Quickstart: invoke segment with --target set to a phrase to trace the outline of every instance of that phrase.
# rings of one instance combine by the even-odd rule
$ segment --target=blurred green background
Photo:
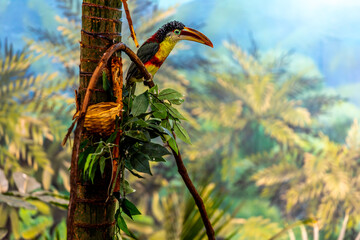
[[[355,0],[287,0],[255,1],[217,0],[134,0],[128,1],[137,35],[141,43],[154,33],[160,26],[170,20],[180,20],[187,26],[198,29],[208,36],[214,43],[214,50],[195,43],[180,43],[153,79],[161,88],[172,87],[186,95],[182,110],[188,119],[186,126],[191,136],[192,145],[180,144],[190,174],[203,197],[210,216],[220,239],[268,239],[283,231],[277,239],[360,239],[360,155],[360,133],[358,121],[360,117],[360,34],[358,30],[360,3]],[[73,95],[78,83],[79,47],[81,16],[81,0],[0,0],[0,237],[7,239],[66,239],[66,205],[69,194],[69,171],[71,146],[62,147],[60,143],[70,124],[75,108]],[[173,159],[169,158],[166,163],[152,165],[154,176],[139,180],[130,178],[132,187],[137,191],[129,195],[143,213],[133,221],[128,219],[128,224],[140,239],[201,239],[206,238],[199,215],[177,172]],[[135,50],[124,18],[123,41]]]

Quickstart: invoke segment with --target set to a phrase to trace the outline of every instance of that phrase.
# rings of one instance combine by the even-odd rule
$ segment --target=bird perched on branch
[[[209,46],[213,47],[212,43],[205,35],[198,31],[187,27],[182,23],[178,21],[171,21],[162,26],[158,31],[147,40],[145,42],[137,51],[137,55],[144,64],[148,72],[149,72],[153,77],[175,46],[178,41],[182,40],[186,40],[198,42]],[[131,63],[127,73],[126,80],[126,87],[128,90],[131,86],[132,88],[131,92],[134,93],[136,84],[136,82],[143,82],[143,76],[134,63]]]

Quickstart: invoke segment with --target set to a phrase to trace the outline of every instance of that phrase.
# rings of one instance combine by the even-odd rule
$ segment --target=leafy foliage
[[[312,121],[310,113],[302,104],[299,96],[310,88],[316,87],[319,81],[305,78],[305,73],[291,73],[281,62],[281,58],[270,61],[266,58],[256,58],[246,53],[237,44],[225,42],[225,46],[230,50],[233,64],[229,70],[222,70],[212,73],[213,77],[206,82],[201,97],[194,99],[191,104],[192,108],[191,113],[199,119],[204,131],[203,136],[195,141],[192,149],[187,152],[191,160],[213,156],[216,151],[223,160],[223,178],[232,182],[236,181],[234,171],[238,171],[236,165],[240,166],[243,162],[234,160],[246,154],[268,151],[274,146],[278,144],[285,147],[301,147],[304,143],[301,133],[309,127]],[[217,139],[208,136],[215,133],[220,134]],[[275,70],[282,68],[281,72]]]
[[[346,145],[340,145],[330,141],[328,137],[323,135],[314,141],[321,141],[317,144],[311,146],[321,146],[309,153],[305,153],[301,165],[286,163],[285,159],[278,164],[265,169],[254,175],[257,185],[265,187],[263,191],[267,195],[274,191],[270,189],[286,185],[286,190],[281,197],[286,204],[286,211],[296,217],[299,207],[304,207],[307,214],[315,214],[321,225],[326,227],[327,231],[333,232],[334,226],[339,221],[337,216],[347,213],[356,220],[359,214],[357,196],[359,195],[358,168],[358,164],[359,156],[357,139],[360,135],[358,122],[355,120],[349,131]]]
[[[140,213],[135,206],[126,197],[125,169],[135,176],[141,177],[140,173],[146,173],[152,175],[149,161],[160,162],[165,161],[163,156],[171,153],[165,147],[157,143],[155,139],[160,137],[164,143],[168,143],[169,147],[176,151],[178,151],[173,132],[181,131],[179,138],[187,142],[191,141],[185,129],[181,125],[181,119],[184,119],[180,112],[172,105],[172,101],[178,104],[183,102],[182,95],[175,90],[171,89],[167,89],[159,91],[156,84],[154,87],[137,96],[126,94],[123,99],[124,107],[122,117],[118,121],[117,130],[105,141],[101,141],[93,144],[86,140],[82,145],[83,150],[79,157],[79,168],[83,170],[83,175],[85,179],[89,179],[93,182],[95,177],[96,171],[99,167],[102,175],[104,171],[105,161],[109,159],[118,161],[118,168],[116,172],[121,174],[121,190],[120,195],[113,195],[118,199],[120,208],[116,211],[117,225],[118,228],[128,235],[134,236],[129,230],[123,217],[123,213],[127,214],[132,220],[132,216]],[[114,147],[118,147],[120,153],[118,159],[114,159],[112,155],[112,151]],[[116,137],[121,131],[119,145],[113,144]],[[150,105],[154,105],[159,108],[153,108],[149,111]]]
[[[77,74],[80,25],[80,1],[66,0],[59,0],[58,5],[63,11],[64,17],[54,16],[59,24],[58,32],[52,32],[42,29],[32,29],[37,35],[35,39],[26,39],[30,50],[36,54],[36,59],[45,60],[52,60],[47,62],[50,69],[60,69],[57,74],[49,84],[46,88],[52,87],[52,91],[60,96],[68,96],[68,91],[73,89],[78,78]],[[137,118],[123,135],[132,142],[139,140],[139,143],[133,151],[142,151],[148,154],[139,156],[139,154],[135,152],[127,159],[127,166],[131,172],[139,176],[135,171],[150,173],[150,167],[149,162],[164,161],[163,157],[165,153],[162,146],[156,143],[142,142],[149,139],[148,129],[138,132],[140,125],[143,124],[144,116],[137,116],[147,109],[128,109]],[[173,98],[169,101],[161,95],[159,100],[155,101],[151,104],[151,109],[155,106],[162,106],[161,111],[154,111],[154,119],[161,119],[170,118],[168,125],[165,120],[161,123],[156,120],[145,123],[148,125],[154,125],[152,131],[167,133],[166,139],[173,148],[178,149],[175,141],[171,136],[170,130],[174,123],[176,133],[179,133],[179,138],[186,142],[190,142],[190,138],[180,123],[180,119],[186,118],[175,108],[171,105],[180,105],[184,100],[179,98],[179,93],[177,93],[178,97]],[[137,29],[137,35],[145,38],[152,34],[165,17],[169,17],[175,12],[173,8],[163,13],[157,10],[152,11],[151,16],[147,15],[144,19],[144,6],[142,1],[137,1],[137,7],[133,14],[142,19],[141,29]],[[94,176],[94,172],[100,165],[100,170],[103,169],[104,163],[109,160],[109,154],[113,147],[109,141],[102,146],[98,145],[93,145],[94,149],[88,149],[87,153],[91,152],[96,154],[89,154],[81,158],[84,165],[88,164],[85,172],[90,178]],[[164,82],[171,76],[174,80],[178,80],[176,86],[183,91],[184,89],[181,85],[185,85],[189,83],[171,67],[164,66],[162,71],[158,73],[158,77],[159,81]],[[59,173],[68,190],[68,172],[60,169]],[[64,118],[60,123],[53,121],[47,121],[57,127],[67,125],[65,119],[71,119],[63,114]],[[52,170],[53,166],[45,168],[50,172],[44,175],[43,179],[49,179],[48,175],[51,175],[59,169]],[[39,158],[46,156],[42,152],[42,147],[33,148]],[[68,160],[68,155],[60,154],[61,158]],[[53,188],[55,187],[47,180],[46,186]],[[62,129],[57,136],[61,137],[65,129]],[[150,4],[145,6],[150,10],[154,5]],[[100,154],[95,150],[101,151],[104,147],[107,149]],[[70,104],[70,98],[67,99],[66,105]],[[142,104],[135,103],[134,106],[142,106]],[[148,21],[150,16],[155,21]],[[55,104],[59,105],[60,101],[56,101]],[[35,106],[39,105],[32,101]],[[65,169],[69,167],[68,163],[66,160],[67,167]],[[166,101],[167,105],[161,103]],[[163,114],[159,118],[158,114]],[[164,154],[159,156],[159,152]]]
[[[70,190],[68,169],[69,165],[70,148],[60,148],[60,142],[64,132],[67,128],[70,111],[68,106],[72,103],[72,99],[66,92],[69,88],[69,83],[65,77],[58,72],[34,74],[33,66],[37,64],[41,56],[35,53],[32,47],[28,47],[20,51],[14,51],[11,44],[3,42],[0,48],[0,102],[1,106],[0,111],[0,167],[3,171],[4,177],[1,181],[3,185],[9,179],[8,189],[1,189],[1,205],[2,219],[0,228],[9,227],[7,237],[27,239],[43,237],[49,239],[64,236],[65,221],[60,218],[66,215],[67,199],[59,199],[55,196],[65,194]],[[43,190],[36,193],[28,187],[32,185],[31,181],[37,183],[37,189]],[[53,220],[52,216],[56,212],[60,217]],[[44,39],[52,35],[43,32]],[[27,188],[21,187],[25,180]],[[26,176],[23,180],[20,176]]]
[[[280,230],[279,226],[275,223],[273,223],[268,219],[264,219],[261,217],[254,217],[247,219],[243,224],[239,233],[241,237],[241,239],[247,239],[251,240],[260,239],[268,239],[275,234]]]
[[[135,144],[126,146],[127,151],[123,167],[128,169],[122,182],[121,190],[125,198],[118,197],[120,207],[117,216],[118,227],[127,235],[155,239],[204,238],[204,233],[194,204],[182,188],[171,161],[164,162],[169,151],[163,146],[162,141],[177,151],[177,145],[172,136],[172,131],[185,143],[192,143],[183,154],[198,185],[202,185],[206,207],[219,235],[226,238],[249,239],[269,238],[279,232],[286,224],[310,217],[317,218],[320,228],[326,230],[326,238],[334,238],[338,233],[344,216],[349,216],[346,239],[354,239],[358,226],[358,160],[359,144],[358,123],[354,123],[346,138],[335,138],[333,132],[343,133],[348,126],[347,122],[336,129],[330,123],[318,120],[330,107],[344,100],[340,95],[329,94],[315,65],[311,63],[304,68],[298,62],[309,61],[302,56],[270,50],[262,53],[255,44],[249,52],[233,42],[225,42],[230,55],[223,52],[212,57],[182,56],[175,50],[157,74],[155,80],[164,90],[145,93],[127,101],[127,118],[118,123],[124,130],[122,138]],[[70,118],[69,105],[73,102],[71,95],[77,81],[81,0],[57,0],[62,17],[54,16],[59,25],[56,32],[42,29],[33,29],[35,39],[26,39],[29,46],[26,51],[15,52],[10,44],[2,43],[0,63],[0,184],[1,191],[0,200],[0,236],[7,234],[16,239],[25,238],[65,239],[65,210],[66,201],[57,194],[68,192],[69,149],[59,149],[59,141],[66,129]],[[129,2],[138,38],[142,42],[155,32],[162,23],[173,17],[176,9],[159,10],[155,1],[137,0]],[[112,141],[103,140],[84,144],[84,151],[80,160],[82,166],[87,167],[84,175],[91,180],[96,169],[103,175],[105,162],[111,161]],[[44,191],[33,191],[14,180],[23,173]],[[212,177],[209,184],[198,181],[200,171]],[[41,71],[52,72],[34,74],[32,66],[42,60]],[[129,47],[134,45],[127,37],[127,25],[123,24],[124,40]],[[244,200],[244,207],[237,212],[231,204],[235,205]],[[219,63],[205,69],[198,69],[212,61]],[[180,70],[197,70],[195,76]],[[183,128],[190,129],[191,137],[185,132]],[[266,206],[263,211],[259,205],[260,201]],[[184,44],[177,49],[189,48]],[[129,61],[125,59],[125,71]],[[180,126],[186,118],[189,122]],[[267,206],[271,202],[276,208]]]
[[[35,176],[42,181],[42,185],[38,184],[37,188],[41,187],[45,190],[53,190],[52,185],[57,184],[60,191],[69,190],[67,169],[69,165],[67,159],[68,149],[61,149],[57,148],[61,136],[66,127],[64,120],[59,118],[69,116],[67,105],[70,101],[69,97],[59,94],[58,90],[64,88],[56,73],[50,74],[34,75],[30,73],[31,64],[38,59],[31,52],[23,50],[15,52],[10,44],[6,43],[1,47],[0,74],[0,103],[2,107],[0,111],[0,167],[4,170],[2,184],[12,175],[10,189],[14,189],[14,182],[20,192],[20,196],[13,196],[1,195],[1,201],[7,205],[2,205],[4,221],[0,227],[4,228],[8,221],[12,223],[11,233],[15,236],[20,236],[24,238],[35,237],[39,235],[49,235],[49,232],[43,230],[53,224],[50,211],[38,211],[36,207],[28,203],[30,197],[22,194],[27,193],[31,185],[29,181],[25,190],[19,186],[23,180],[19,176],[27,176],[25,173]],[[35,222],[25,220],[21,216],[28,214],[26,210],[18,211],[19,207],[33,210],[31,217],[40,214]],[[50,209],[45,198],[38,196],[30,196],[36,199],[37,206]],[[54,171],[58,172],[61,176],[55,176]],[[6,193],[8,187],[0,192]],[[36,181],[33,177],[29,180]],[[49,160],[52,155],[52,161]],[[42,218],[43,222],[39,222]]]
[[[134,222],[129,222],[129,228],[133,229],[135,234],[138,234],[139,238],[152,239],[207,239],[206,235],[200,215],[196,206],[192,198],[189,194],[183,194],[185,189],[179,182],[174,181],[166,182],[168,186],[164,195],[154,194],[152,200],[151,215],[136,217]],[[213,183],[203,184],[205,188],[198,191],[202,197],[209,216],[214,227],[217,237],[230,237],[238,232],[238,226],[234,217],[236,210],[232,215],[227,211],[231,208],[231,203],[226,203],[224,192],[219,191]]]
[[[0,211],[3,219],[0,226],[0,229],[4,229],[8,218],[11,223],[11,232],[15,238],[32,239],[38,237],[50,237],[50,226],[53,225],[52,213],[50,205],[59,207],[65,210],[67,209],[67,205],[68,199],[64,196],[44,191],[38,191],[41,185],[32,177],[20,172],[14,172],[13,177],[18,191],[7,192],[8,186],[8,182],[3,174],[4,172],[0,170],[3,176],[0,181],[4,187],[0,194]],[[56,228],[65,227],[61,223]]]

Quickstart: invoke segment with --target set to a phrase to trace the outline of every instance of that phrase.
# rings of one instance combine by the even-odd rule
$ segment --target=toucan
[[[149,73],[154,77],[155,74],[164,62],[177,43],[181,40],[186,40],[198,42],[204,44],[208,46],[213,47],[212,43],[205,35],[198,31],[194,29],[187,27],[182,23],[178,21],[172,21],[163,25],[157,32],[144,42],[144,44],[138,49],[137,54],[139,58],[143,63]],[[134,63],[131,63],[128,70],[126,78],[126,87],[129,91],[131,86],[131,92],[134,93],[135,91],[136,82],[143,82],[143,76]]]

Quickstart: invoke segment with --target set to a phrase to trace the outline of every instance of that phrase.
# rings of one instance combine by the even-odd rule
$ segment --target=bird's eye
[[[178,35],[182,32],[178,29],[177,29],[173,31],[175,32],[174,33],[177,35]]]

